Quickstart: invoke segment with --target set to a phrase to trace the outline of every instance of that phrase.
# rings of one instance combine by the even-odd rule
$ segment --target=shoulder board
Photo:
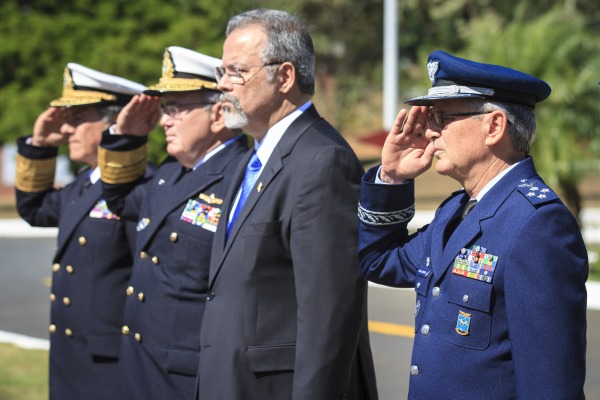
[[[551,189],[542,181],[538,179],[522,179],[517,186],[517,190],[523,194],[533,205],[543,204],[558,199],[557,194]]]

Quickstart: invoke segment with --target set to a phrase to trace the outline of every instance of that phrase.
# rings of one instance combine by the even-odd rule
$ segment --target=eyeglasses
[[[244,68],[234,68],[233,66],[229,72],[226,68],[220,67],[215,67],[215,76],[218,83],[226,75],[232,84],[243,85],[248,82],[251,78],[259,73],[261,69],[268,66],[272,66],[284,63],[279,61],[275,61],[256,66],[252,66]],[[258,68],[260,69],[254,74],[247,78],[244,77],[244,74],[250,73],[249,69]]]
[[[175,118],[191,108],[196,107],[204,107],[209,106],[215,104],[214,102],[193,102],[191,103],[181,104],[175,103],[171,103],[166,105],[162,104],[159,106],[161,115],[166,115],[171,118]]]
[[[428,116],[428,123],[431,125],[435,124],[438,128],[443,129],[446,125],[446,120],[452,117],[463,117],[480,115],[487,114],[491,113],[492,111],[469,112],[459,113],[446,114],[442,111],[436,111],[430,110]]]

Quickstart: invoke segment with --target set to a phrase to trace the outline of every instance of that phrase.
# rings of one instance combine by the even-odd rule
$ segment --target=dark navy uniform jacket
[[[99,181],[82,192],[83,183],[89,180],[89,169],[79,174],[76,180],[61,190],[50,190],[38,192],[28,192],[17,190],[17,209],[22,218],[32,226],[49,227],[58,227],[58,239],[52,275],[50,326],[50,400],[64,400],[96,399],[101,400],[114,398],[121,324],[125,293],[132,263],[126,224],[107,209],[102,197],[102,189]],[[56,156],[56,148],[30,146],[20,139],[18,145],[19,154],[30,159],[52,158]]]
[[[415,335],[410,373],[409,399],[584,399],[586,337],[586,281],[588,274],[587,252],[576,220],[556,195],[537,174],[531,158],[527,158],[501,178],[481,200],[453,233],[444,231],[459,214],[468,197],[463,191],[456,192],[439,207],[431,224],[409,236],[406,226],[414,213],[414,184],[398,185],[382,185],[371,183],[375,169],[368,172],[363,180],[359,211],[360,222],[359,251],[363,273],[369,280],[391,286],[416,288]]]
[[[132,185],[104,185],[109,204],[128,218],[136,220],[138,233],[133,271],[128,284],[121,343],[120,388],[120,399],[191,399],[194,395],[198,364],[200,327],[205,304],[212,241],[221,212],[222,202],[233,172],[247,148],[245,137],[241,137],[228,145],[196,169],[188,172],[173,158],[169,158],[158,168],[151,181],[134,184],[135,188],[125,196]],[[128,137],[114,138],[104,136],[102,146],[115,151]],[[112,144],[108,140],[121,141]]]

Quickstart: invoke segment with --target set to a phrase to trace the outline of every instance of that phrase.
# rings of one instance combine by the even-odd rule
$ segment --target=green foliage
[[[118,0],[99,3],[93,6],[84,0],[57,1],[47,0],[25,1],[8,0],[1,3],[0,48],[0,142],[12,142],[19,136],[30,134],[36,118],[52,99],[61,95],[63,70],[67,62],[76,62],[101,71],[121,76],[145,84],[156,83],[161,75],[162,58],[165,46],[178,45],[216,56],[220,56],[223,39],[223,31],[229,16],[239,8],[234,1],[221,0],[218,8],[209,0],[194,1],[184,0],[170,2],[155,0],[134,1]],[[164,157],[164,140],[162,129],[158,128],[150,135],[150,159],[156,163]]]
[[[62,72],[65,64],[71,61],[147,84],[155,83],[159,77],[164,47],[178,45],[220,57],[227,19],[232,15],[256,7],[283,9],[298,15],[308,22],[313,36],[317,58],[317,94],[314,99],[322,114],[345,134],[367,134],[381,128],[383,16],[384,0],[220,0],[217,5],[213,0],[114,0],[93,5],[84,0],[4,0],[0,5],[0,142],[12,142],[19,136],[29,133],[36,117],[62,89]],[[568,0],[558,3],[554,0],[498,2],[490,0],[397,0],[399,16],[399,39],[400,101],[422,94],[429,86],[425,66],[427,55],[437,48],[481,61],[512,66],[547,80],[553,88],[552,97],[538,107],[539,126],[534,155],[543,175],[553,185],[577,180],[591,168],[599,169],[600,134],[597,121],[600,72],[600,43],[597,38],[600,27],[600,7],[596,0]],[[151,160],[158,163],[164,156],[164,135],[158,126],[150,137]]]
[[[529,3],[522,3],[515,10],[512,18],[508,20],[500,15],[490,12],[473,21],[462,30],[461,35],[467,44],[461,54],[467,58],[503,65],[527,72],[548,82],[552,88],[551,96],[535,108],[538,119],[538,132],[532,153],[542,176],[553,186],[562,191],[563,199],[569,203],[578,201],[574,187],[591,168],[597,168],[598,148],[600,144],[600,128],[598,124],[598,106],[600,102],[600,92],[597,83],[600,78],[600,43],[597,39],[597,33],[591,32],[586,26],[585,17],[576,11],[562,7],[556,7],[530,20]],[[581,204],[569,204],[576,214]]]

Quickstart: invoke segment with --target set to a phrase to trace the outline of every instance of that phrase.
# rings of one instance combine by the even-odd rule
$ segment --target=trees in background
[[[160,76],[162,56],[165,46],[178,45],[220,57],[226,23],[231,15],[258,6],[282,9],[298,14],[311,25],[317,56],[317,94],[314,99],[323,115],[348,136],[364,134],[381,129],[382,85],[383,0],[219,0],[113,0],[92,6],[86,0],[3,0],[0,7],[0,142],[10,142],[30,131],[37,114],[61,91],[63,66],[71,61],[147,84],[155,83]],[[557,4],[555,0],[497,2],[492,0],[398,0],[400,28],[399,70],[400,102],[423,93],[430,85],[425,68],[426,56],[435,49],[442,49],[457,55],[485,62],[507,65],[533,74],[549,82],[554,90],[550,98],[538,106],[539,127],[533,153],[543,177],[560,190],[562,197],[576,214],[581,206],[577,184],[588,171],[600,169],[598,132],[600,64],[597,35],[600,28],[600,6],[596,0],[566,0]],[[151,136],[151,159],[157,163],[164,157],[162,131],[158,129]]]

